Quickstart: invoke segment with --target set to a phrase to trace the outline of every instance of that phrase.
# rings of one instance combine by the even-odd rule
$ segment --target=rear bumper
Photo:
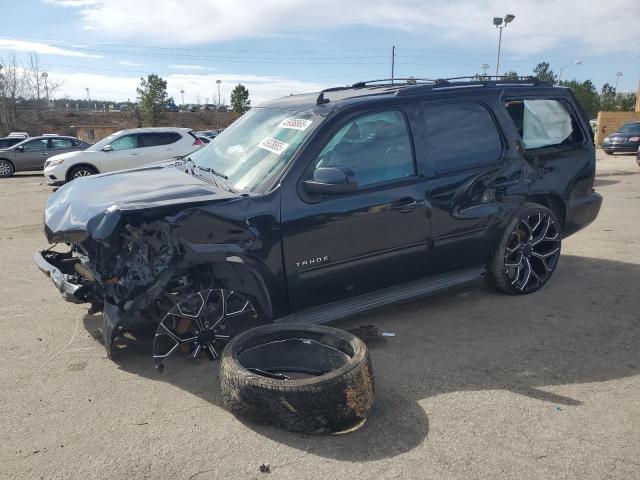
[[[567,204],[565,223],[563,237],[566,237],[585,227],[594,221],[598,214],[602,204],[602,196],[594,191],[587,197],[572,201]]]
[[[36,252],[33,257],[35,264],[44,274],[50,278],[65,300],[72,303],[80,304],[89,302],[86,296],[86,288],[82,285],[74,283],[70,280],[71,276],[62,272],[58,267],[53,264],[45,256],[47,252]]]

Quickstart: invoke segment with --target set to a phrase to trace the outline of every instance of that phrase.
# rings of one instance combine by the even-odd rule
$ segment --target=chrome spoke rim
[[[153,348],[153,358],[158,366],[181,351],[191,357],[196,359],[203,351],[212,361],[220,356],[221,349],[230,338],[226,331],[228,326],[227,321],[246,314],[252,318],[258,317],[256,310],[251,302],[242,295],[234,291],[226,289],[208,289],[190,295],[182,299],[171,308],[159,323],[154,337]]]
[[[560,247],[561,237],[559,227],[553,217],[543,212],[538,212],[522,216],[510,235],[506,246],[504,258],[504,270],[508,281],[517,290],[523,292],[534,290],[542,286],[549,278],[554,270],[560,255]]]
[[[1,162],[0,165],[0,175],[8,175],[11,173],[11,169],[9,165],[5,162]]]

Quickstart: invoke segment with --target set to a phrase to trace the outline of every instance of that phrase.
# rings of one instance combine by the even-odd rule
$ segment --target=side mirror
[[[304,182],[304,187],[307,193],[314,195],[327,195],[348,193],[357,190],[358,184],[354,173],[351,169],[343,167],[319,167],[314,172],[313,180],[308,180]]]
[[[102,148],[102,151],[107,152],[109,152],[113,150],[112,146],[111,145],[107,145]]]
[[[24,146],[22,145],[20,145],[16,147],[16,150],[22,152],[24,151]]]

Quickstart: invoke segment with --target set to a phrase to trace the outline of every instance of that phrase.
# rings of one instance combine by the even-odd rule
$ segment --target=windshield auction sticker
[[[265,137],[258,145],[258,147],[269,151],[278,155],[285,151],[289,146],[289,144],[278,140],[271,137]]]
[[[312,120],[295,118],[287,118],[281,122],[278,126],[280,128],[285,128],[298,130],[303,131],[307,129],[313,122]]]

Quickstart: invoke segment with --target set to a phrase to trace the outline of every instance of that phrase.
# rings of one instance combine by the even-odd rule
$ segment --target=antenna
[[[318,96],[316,102],[317,105],[321,105],[324,104],[329,103],[330,100],[329,99],[324,97],[324,91],[322,91]]]

